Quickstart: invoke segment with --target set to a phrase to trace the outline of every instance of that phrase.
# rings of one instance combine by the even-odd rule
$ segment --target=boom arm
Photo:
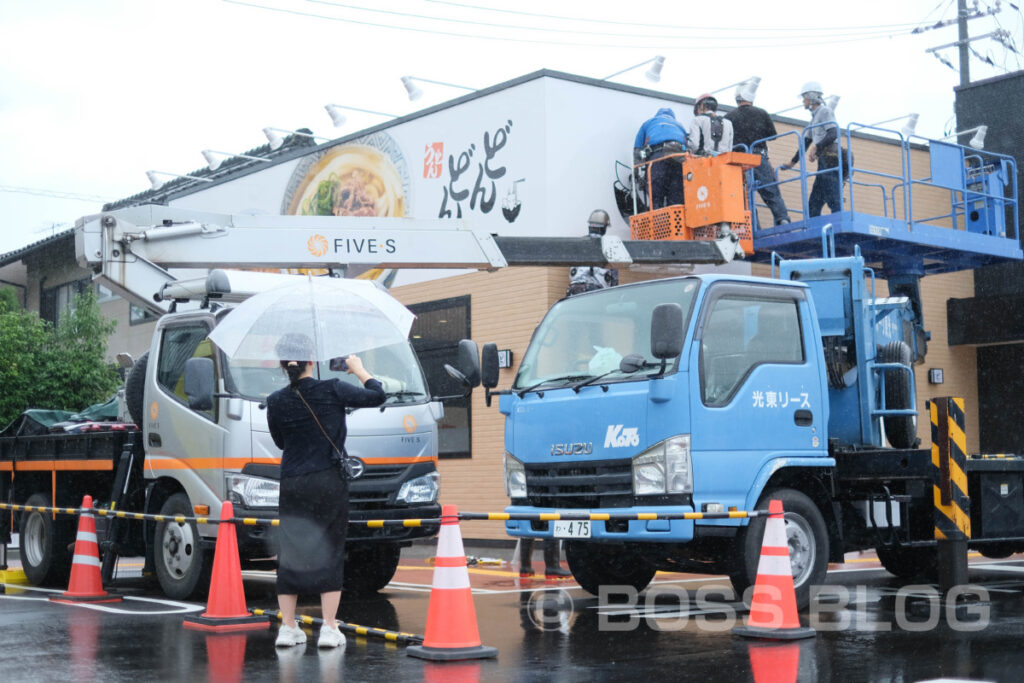
[[[167,282],[175,279],[166,268],[331,268],[344,264],[380,267],[495,269],[513,265],[548,266],[594,265],[603,267],[633,264],[716,264],[731,261],[737,252],[735,240],[724,239],[717,242],[625,241],[612,237],[503,237],[466,227],[461,221],[400,218],[369,218],[318,216],[283,216],[220,214],[153,205],[145,205],[79,218],[75,230],[76,254],[80,265],[96,270],[96,279],[120,295],[158,314],[165,312],[170,303],[152,298]]]

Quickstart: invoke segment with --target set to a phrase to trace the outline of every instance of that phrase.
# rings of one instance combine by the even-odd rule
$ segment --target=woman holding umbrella
[[[283,336],[275,346],[281,367],[289,375],[290,385],[271,394],[267,400],[268,429],[274,441],[282,450],[279,511],[280,516],[277,591],[283,621],[275,645],[285,647],[304,643],[307,637],[294,620],[298,594],[320,593],[323,621],[318,642],[319,647],[338,647],[346,644],[335,619],[340,600],[348,516],[348,482],[342,471],[346,433],[345,407],[377,407],[387,398],[380,382],[372,377],[355,354],[346,357],[347,371],[364,385],[360,387],[338,380],[314,380],[313,343],[307,335],[292,333]]]

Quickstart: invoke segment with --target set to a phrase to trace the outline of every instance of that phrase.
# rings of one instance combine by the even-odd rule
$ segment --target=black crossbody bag
[[[294,391],[307,408],[319,428],[334,450],[334,456],[332,459],[338,468],[339,472],[344,480],[349,481],[355,480],[361,476],[362,472],[356,470],[347,454],[343,449],[339,449],[323,427],[316,414],[297,388]]]

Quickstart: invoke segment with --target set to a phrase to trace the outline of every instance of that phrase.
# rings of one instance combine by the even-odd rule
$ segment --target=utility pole
[[[962,87],[969,85],[970,81],[969,70],[969,58],[968,19],[967,0],[958,0],[957,4],[958,8],[958,37],[959,59],[960,85]]]

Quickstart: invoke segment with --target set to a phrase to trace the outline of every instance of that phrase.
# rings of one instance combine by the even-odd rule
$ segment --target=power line
[[[463,18],[455,18],[426,15],[355,5],[329,0],[306,0],[307,2],[365,12],[463,25],[471,25],[510,30],[519,30],[556,33],[567,33],[608,37],[695,40],[723,40],[720,36],[709,37],[705,33],[710,30],[756,30],[769,35],[774,29],[766,31],[762,29],[720,29],[709,27],[680,27],[643,25],[653,28],[685,28],[689,30],[696,29],[702,33],[692,35],[608,32],[600,31],[587,31],[576,28],[560,28],[537,26],[527,26],[503,23],[476,21]],[[830,29],[829,37],[859,36],[876,35],[890,35],[893,31],[884,27],[872,27],[868,30],[852,30],[850,26]],[[787,35],[784,39],[789,41],[793,38]],[[759,38],[775,37],[763,35]],[[821,38],[825,36],[818,35],[812,37]],[[566,19],[576,21],[575,17]],[[782,41],[783,36],[777,38]]]
[[[698,36],[686,39],[686,44],[654,44],[650,42],[610,45],[606,42],[588,42],[557,40],[544,40],[503,36],[474,34],[380,23],[263,5],[242,0],[221,0],[226,3],[309,18],[324,19],[343,23],[439,36],[439,35],[482,40],[544,45],[630,49],[705,50],[709,46],[694,44],[698,41],[706,41],[714,44],[717,50],[731,50],[769,48],[791,46],[807,46],[876,40],[891,37],[896,34],[890,34],[842,38],[808,36],[807,40],[778,37],[773,43],[754,43],[743,41],[730,42],[721,36]]]
[[[63,199],[68,199],[101,203],[115,200],[113,198],[100,196],[69,192],[44,188],[35,188],[19,186],[4,185],[0,185],[0,191],[25,194]]]
[[[700,31],[715,30],[756,31],[764,31],[764,28],[748,28],[731,26],[723,27],[684,25],[654,24],[639,22],[627,22],[616,20],[608,20],[583,17],[556,15],[482,6],[448,0],[423,0],[428,2],[487,12],[495,12],[549,19],[591,23],[666,29],[695,29]],[[849,26],[838,29],[834,27],[787,27],[771,29],[777,31],[800,32],[819,32],[835,30],[863,29],[899,29],[917,26],[918,22],[897,24],[858,26]]]

